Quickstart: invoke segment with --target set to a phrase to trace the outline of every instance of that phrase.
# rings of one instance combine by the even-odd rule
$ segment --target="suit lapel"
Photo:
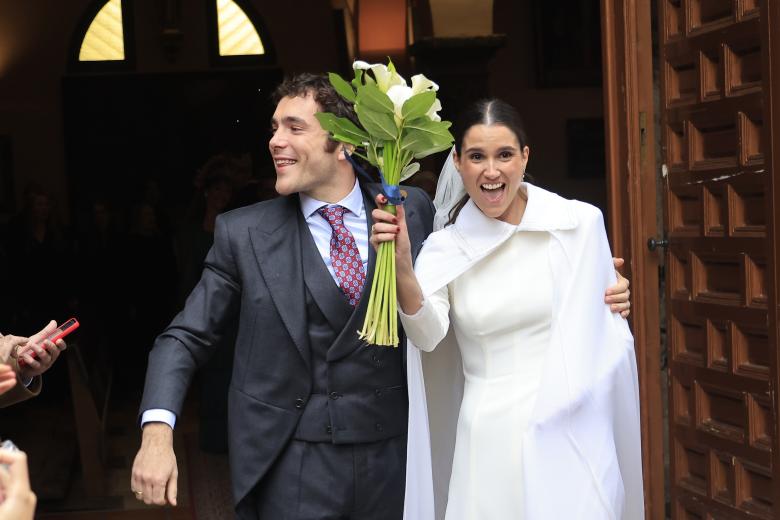
[[[249,234],[255,256],[269,292],[284,325],[305,362],[310,365],[310,350],[306,320],[305,298],[300,233],[297,216],[300,212],[297,195],[279,198],[279,211],[268,211],[261,222],[254,228],[249,229]]]

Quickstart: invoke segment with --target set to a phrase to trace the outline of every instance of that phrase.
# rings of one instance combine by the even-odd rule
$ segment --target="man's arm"
[[[176,505],[178,469],[173,446],[173,423],[182,406],[190,380],[196,368],[206,362],[237,314],[241,291],[238,279],[238,272],[231,250],[228,229],[221,215],[216,221],[214,243],[204,263],[204,269],[200,280],[188,298],[184,308],[157,339],[149,357],[144,393],[141,405],[142,419],[142,442],[134,461],[131,478],[131,488],[137,499],[149,504],[164,505]],[[166,412],[172,423],[161,422],[160,411]]]

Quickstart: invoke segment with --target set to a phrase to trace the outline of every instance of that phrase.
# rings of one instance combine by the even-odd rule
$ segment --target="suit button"
[[[383,425],[380,423],[376,423],[375,426],[376,431],[381,432],[383,431]]]
[[[332,434],[332,426],[328,425],[326,428],[326,433],[331,434]]]
[[[335,400],[336,400],[342,395],[334,391],[329,394],[330,399]]]
[[[382,395],[382,390],[380,389],[375,389],[375,393],[376,397],[381,397]]]
[[[301,409],[304,408],[305,403],[304,399],[300,398],[299,398],[295,400],[295,406],[297,409]]]

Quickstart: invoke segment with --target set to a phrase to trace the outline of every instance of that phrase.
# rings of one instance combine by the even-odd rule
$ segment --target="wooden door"
[[[765,111],[769,88],[765,70],[767,47],[765,20],[760,0],[659,0],[661,100],[665,227],[670,244],[667,254],[667,304],[669,363],[669,434],[672,519],[778,519],[776,497],[780,477],[771,460],[777,445],[772,383],[777,380],[776,332],[771,332],[769,306],[773,272],[770,173],[766,147],[769,130]]]

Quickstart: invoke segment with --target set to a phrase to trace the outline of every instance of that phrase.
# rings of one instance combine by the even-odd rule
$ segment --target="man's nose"
[[[271,151],[273,151],[278,148],[284,148],[286,145],[286,141],[283,136],[281,131],[277,130],[272,136],[269,142],[269,147]]]

